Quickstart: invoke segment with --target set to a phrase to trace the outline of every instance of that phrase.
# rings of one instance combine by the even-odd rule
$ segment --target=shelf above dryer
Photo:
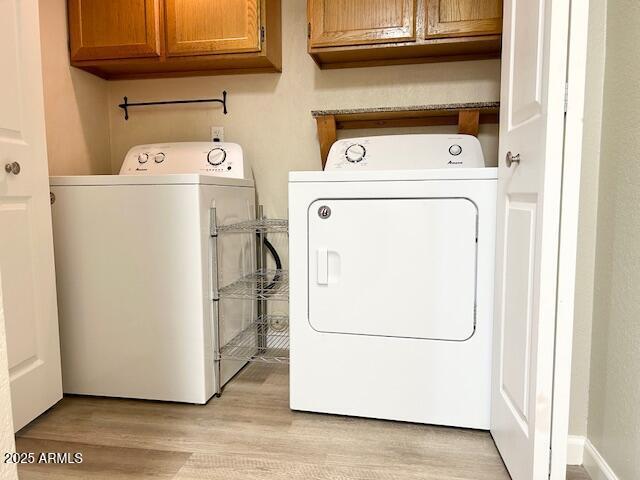
[[[322,169],[325,166],[330,148],[337,139],[337,130],[348,129],[390,128],[401,127],[422,127],[450,125],[458,127],[458,133],[478,136],[479,124],[497,124],[499,120],[499,114],[500,106],[499,102],[478,102],[474,103],[439,104],[398,107],[382,107],[330,110],[319,110],[310,112],[316,121],[322,164]]]

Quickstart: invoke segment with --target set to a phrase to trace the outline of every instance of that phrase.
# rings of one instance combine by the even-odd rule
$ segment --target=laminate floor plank
[[[508,476],[489,434],[483,431],[461,429],[290,411],[288,403],[288,367],[255,364],[247,367],[226,387],[221,397],[212,399],[207,405],[197,405],[78,396],[67,396],[57,405],[18,433],[17,442],[19,451],[82,451],[85,458],[82,465],[28,465],[20,468],[20,479],[27,480],[69,478],[126,480],[152,478],[231,480],[388,480],[509,480]],[[583,471],[575,469],[566,477],[571,480],[584,480]]]
[[[83,463],[57,464],[42,464],[38,463],[19,465],[19,478],[31,480],[42,479],[58,480],[69,479],[112,479],[116,480],[141,479],[173,479],[192,454],[180,452],[157,451],[137,448],[107,447],[71,442],[65,442],[18,437],[16,441],[17,452],[67,452],[71,454],[82,453]]]
[[[567,480],[591,480],[591,478],[586,471],[582,466],[569,466],[567,470]]]

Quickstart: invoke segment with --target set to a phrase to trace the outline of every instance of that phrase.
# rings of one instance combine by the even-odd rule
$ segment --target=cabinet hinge
[[[308,26],[308,30],[307,32],[309,40],[311,37],[311,24],[309,21]]]
[[[262,44],[265,40],[265,28],[266,27],[262,26],[260,28],[260,41]]]
[[[567,113],[568,109],[568,105],[569,89],[568,83],[565,83],[564,103],[564,113]]]

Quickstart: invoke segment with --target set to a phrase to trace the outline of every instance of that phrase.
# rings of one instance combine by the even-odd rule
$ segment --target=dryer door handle
[[[329,281],[328,250],[325,248],[319,248],[317,251],[317,283],[321,285],[328,285]]]

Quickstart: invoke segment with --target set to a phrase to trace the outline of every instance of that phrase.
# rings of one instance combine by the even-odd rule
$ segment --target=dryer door
[[[318,332],[458,341],[468,340],[473,334],[475,329],[477,234],[478,211],[475,204],[467,198],[423,198],[395,199],[322,199],[311,203],[308,212],[309,323]]]

